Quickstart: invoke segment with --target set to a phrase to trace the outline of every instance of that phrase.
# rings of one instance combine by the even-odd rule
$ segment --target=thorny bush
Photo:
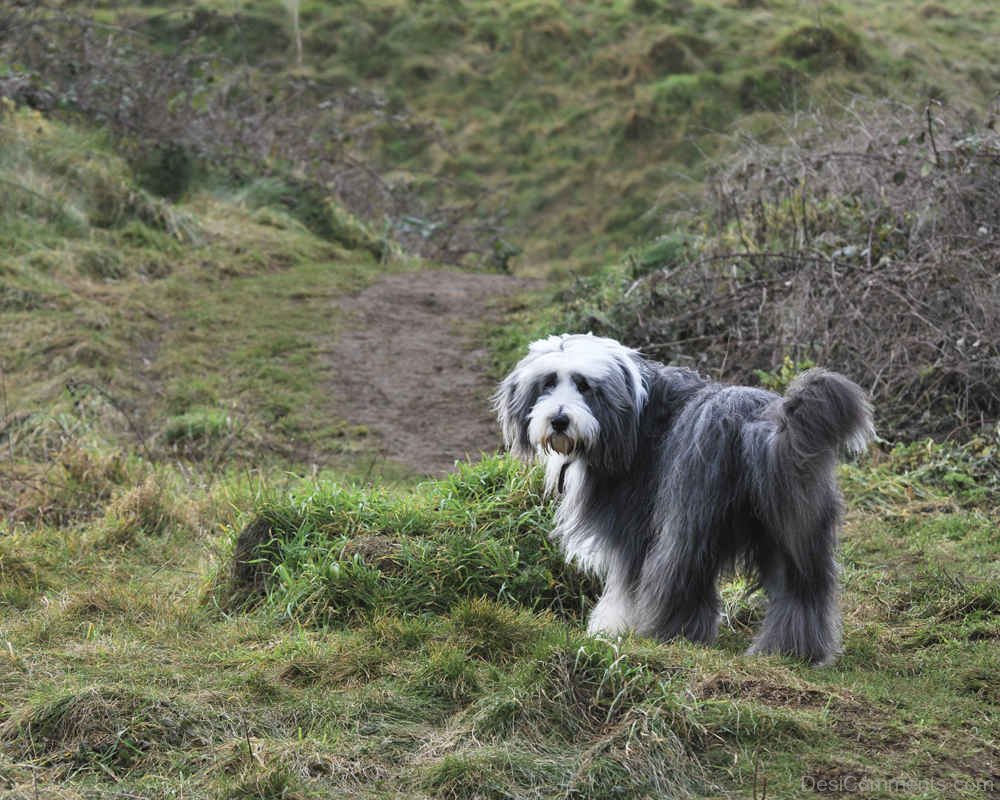
[[[663,361],[693,366],[724,380],[754,383],[788,359],[798,364],[811,362],[846,373],[872,393],[881,435],[888,438],[947,437],[965,439],[993,428],[1000,414],[1000,137],[989,124],[976,126],[935,104],[919,111],[891,104],[857,105],[840,121],[817,116],[808,134],[797,133],[795,143],[777,149],[749,142],[742,157],[710,182],[710,210],[701,230],[666,237],[635,254],[617,272],[573,290],[571,325],[615,336]]]

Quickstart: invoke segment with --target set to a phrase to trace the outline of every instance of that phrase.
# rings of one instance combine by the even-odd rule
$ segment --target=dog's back
[[[839,452],[863,447],[872,435],[871,410],[861,389],[839,374],[813,369],[796,379],[783,397],[757,388],[706,384],[686,396],[678,395],[682,407],[673,410],[658,449],[661,460],[649,548],[643,560],[637,598],[640,631],[665,639],[681,635],[696,641],[711,641],[715,635],[719,609],[715,583],[718,573],[744,560],[768,591],[772,603],[754,651],[792,653],[821,664],[830,660],[839,648],[839,621],[834,553],[841,502],[834,472]],[[666,367],[656,373],[655,381],[671,384],[678,375]],[[668,396],[652,388],[649,397]]]

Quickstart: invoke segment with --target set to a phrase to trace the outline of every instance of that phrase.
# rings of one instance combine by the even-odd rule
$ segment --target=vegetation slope
[[[363,101],[348,151],[383,181],[407,184],[399,204],[365,208],[348,183],[324,185],[285,152],[274,154],[253,137],[184,138],[186,131],[231,131],[180,122],[166,111],[127,116],[94,81],[137,61],[131,51],[99,50],[91,72],[72,40],[6,36],[0,128],[0,302],[3,378],[0,557],[0,794],[14,798],[139,797],[789,797],[833,793],[875,797],[994,797],[998,781],[998,443],[987,403],[932,406],[930,425],[911,429],[887,416],[889,441],[841,472],[848,506],[843,551],[845,654],[835,666],[814,670],[791,660],[742,656],[764,601],[738,578],[726,585],[724,630],[717,647],[587,638],[582,624],[596,587],[561,559],[545,536],[552,516],[536,475],[499,456],[460,466],[439,482],[369,473],[364,430],[341,418],[323,387],[324,354],[340,323],[329,301],[389,270],[423,268],[400,245],[429,240],[456,208],[488,220],[479,249],[435,247],[464,263],[533,270],[544,259],[591,265],[632,244],[632,256],[539,307],[528,303],[490,337],[501,370],[533,332],[585,322],[644,346],[669,344],[662,327],[692,295],[663,292],[677,268],[738,246],[734,284],[792,280],[815,248],[837,269],[887,269],[922,238],[869,224],[898,206],[857,204],[832,187],[812,196],[787,183],[752,216],[695,208],[712,155],[741,153],[738,130],[775,142],[803,110],[837,114],[851,91],[983,106],[997,73],[989,57],[998,13],[982,6],[827,4],[676,4],[302,4],[303,61],[296,64],[293,27],[279,3],[177,7],[57,4],[40,7],[53,38],[82,19],[116,42],[124,25],[143,31],[145,52],[200,56],[203,98],[232,71],[278,91],[301,80],[305,98],[359,89],[386,97],[386,108]],[[740,375],[778,389],[817,351],[770,334]],[[922,155],[878,179],[889,187],[947,183],[970,163],[959,158],[924,170],[931,142],[913,142]],[[711,303],[703,317],[719,327],[696,331],[714,363],[745,319]],[[895,408],[919,419],[936,384],[934,356],[920,356],[914,393]],[[970,121],[941,152],[964,153],[955,142],[978,129],[975,152],[991,157],[988,133]],[[996,321],[931,296],[927,303],[992,331]],[[777,274],[759,274],[776,250],[794,250]],[[986,247],[961,249],[963,265],[987,263]],[[862,229],[882,250],[849,254]],[[675,343],[657,354],[684,362],[693,352]],[[731,173],[717,183],[734,197]],[[720,272],[696,273],[716,287]]]

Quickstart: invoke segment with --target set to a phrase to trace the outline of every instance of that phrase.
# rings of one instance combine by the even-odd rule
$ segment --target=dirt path
[[[331,356],[335,375],[332,388],[340,414],[351,423],[364,425],[379,437],[378,448],[383,456],[425,474],[440,475],[450,470],[456,460],[496,450],[500,443],[498,429],[488,403],[495,384],[487,372],[486,351],[478,347],[472,337],[476,324],[498,317],[492,300],[524,287],[517,279],[504,275],[435,270],[391,275],[338,304],[348,316]]]

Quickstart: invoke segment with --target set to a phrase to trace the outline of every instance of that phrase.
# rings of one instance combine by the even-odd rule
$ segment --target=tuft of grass
[[[16,713],[0,727],[0,737],[10,743],[19,758],[40,758],[76,769],[113,770],[129,769],[143,761],[157,756],[160,748],[190,745],[202,741],[211,726],[182,706],[163,699],[115,687],[94,686],[37,703]]]
[[[855,70],[861,69],[870,63],[870,58],[860,37],[856,31],[837,23],[826,25],[805,25],[788,31],[780,36],[774,47],[775,52],[799,62],[810,72],[816,72],[833,67],[845,67]]]
[[[506,605],[485,597],[479,597],[461,601],[450,610],[449,616],[455,637],[462,643],[464,654],[495,664],[501,664],[519,659],[530,652],[543,634],[545,623],[535,614]]]
[[[178,509],[171,495],[154,475],[148,475],[144,481],[127,490],[112,500],[107,508],[104,524],[103,541],[108,544],[125,545],[133,541],[139,536],[160,536],[172,528],[185,522],[184,513]]]
[[[445,611],[462,599],[486,596],[529,608],[547,608],[562,614],[578,614],[588,605],[593,585],[566,563],[548,538],[552,510],[542,500],[538,478],[507,458],[492,457],[473,465],[463,465],[442,481],[425,484],[421,490],[397,496],[381,490],[352,490],[339,486],[318,487],[312,494],[265,505],[237,542],[231,590],[239,603],[263,587],[267,607],[317,622],[348,621],[361,615]]]
[[[483,748],[474,753],[449,754],[425,768],[419,784],[420,788],[434,797],[462,800],[466,798],[480,798],[484,800],[511,800],[539,792],[545,792],[547,787],[557,784],[560,777],[557,771],[543,758],[508,748]]]
[[[209,443],[223,438],[228,435],[233,426],[232,418],[224,409],[196,408],[168,419],[165,424],[162,433],[163,438],[168,444],[180,447],[192,447]]]
[[[0,540],[0,605],[6,604],[18,608],[24,608],[34,599],[45,586],[44,580],[35,564],[17,552],[12,542]]]
[[[57,455],[53,468],[44,475],[35,477],[25,482],[23,491],[17,499],[14,514],[15,519],[34,520],[56,525],[70,525],[93,517],[102,512],[106,504],[116,491],[132,477],[132,469],[127,457],[119,451],[76,443],[67,445]]]

